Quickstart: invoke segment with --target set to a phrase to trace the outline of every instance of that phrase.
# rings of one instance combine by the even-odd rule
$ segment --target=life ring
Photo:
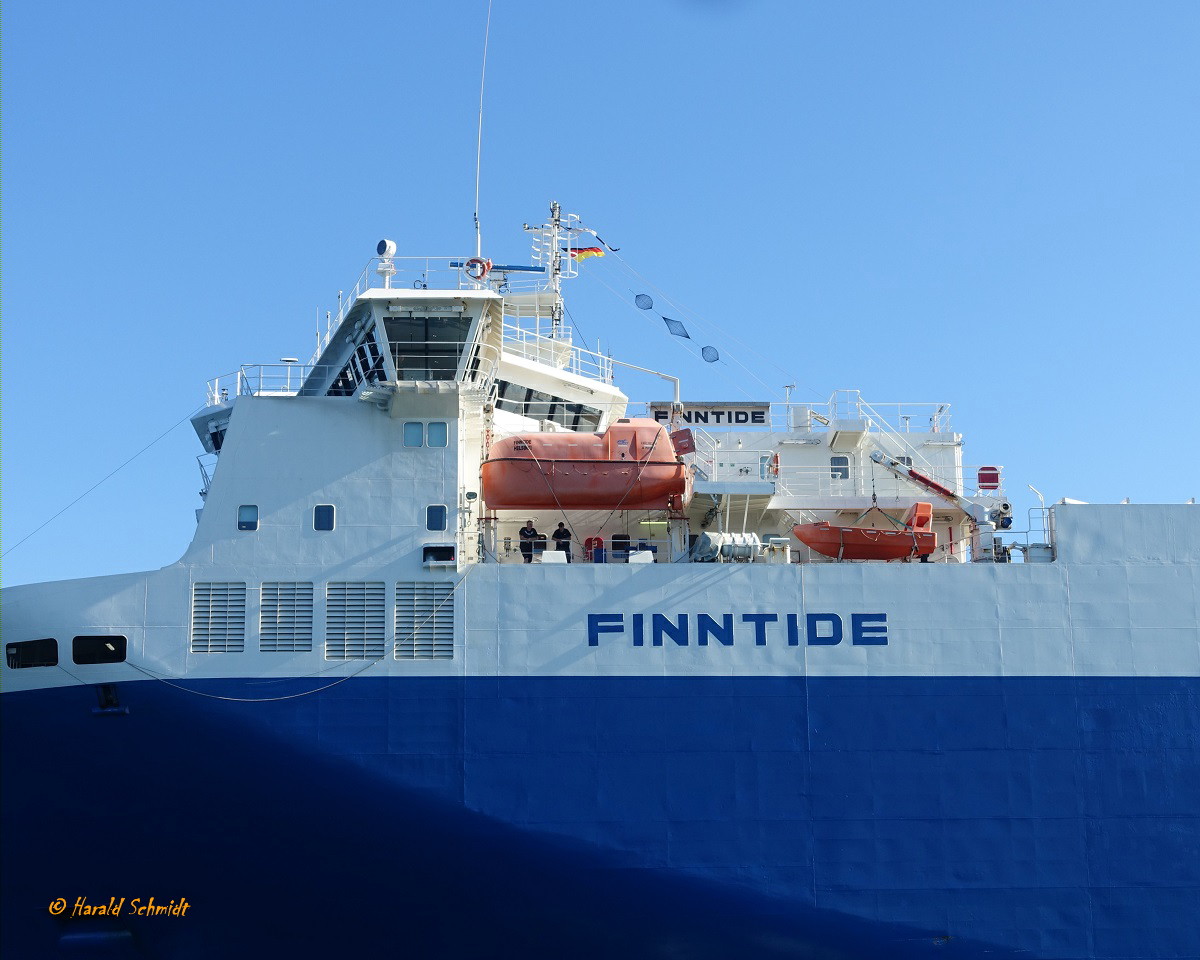
[[[486,278],[493,264],[491,260],[485,259],[479,257],[475,257],[466,261],[464,265],[464,269],[469,278],[475,281],[480,282]]]
[[[769,463],[768,470],[769,474],[774,477],[778,477],[780,472],[780,458],[778,453],[773,454]]]

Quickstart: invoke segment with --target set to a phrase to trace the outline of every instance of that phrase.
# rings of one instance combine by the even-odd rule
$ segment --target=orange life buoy
[[[487,276],[492,266],[492,261],[478,257],[474,257],[466,261],[464,265],[464,270],[471,279],[477,281],[483,281]]]

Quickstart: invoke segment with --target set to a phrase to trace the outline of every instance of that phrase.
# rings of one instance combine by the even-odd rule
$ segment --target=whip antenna
[[[481,230],[479,214],[480,175],[484,90],[488,39],[490,32],[490,20],[493,0],[489,0],[482,60],[478,121],[476,174],[475,181],[475,198],[474,217],[476,237],[476,257],[481,259]]]

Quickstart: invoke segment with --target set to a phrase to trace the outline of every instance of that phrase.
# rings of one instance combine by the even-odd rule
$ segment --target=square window
[[[405,447],[423,447],[424,425],[420,422],[405,422],[403,428],[403,443]]]
[[[446,447],[448,440],[448,425],[444,422],[430,422],[427,427],[427,434],[428,446],[433,447]]]
[[[447,528],[447,507],[444,505],[430,505],[427,509],[427,529],[433,531],[445,531]]]
[[[243,531],[254,531],[258,529],[259,519],[259,509],[257,505],[242,505],[238,507],[237,524],[237,529]]]
[[[322,504],[314,507],[314,514],[313,521],[314,529],[318,531],[332,531],[335,527],[335,507],[332,505]]]
[[[831,474],[832,479],[850,479],[849,459],[847,456],[834,456],[830,458]]]

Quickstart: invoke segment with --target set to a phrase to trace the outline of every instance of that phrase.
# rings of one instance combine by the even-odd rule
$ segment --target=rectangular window
[[[405,447],[423,447],[424,424],[420,422],[405,422],[403,428],[403,443]]]
[[[831,472],[832,479],[839,480],[849,479],[850,474],[849,465],[849,458],[846,456],[834,456],[830,458]]]
[[[335,527],[335,509],[334,505],[322,504],[314,507],[314,511],[313,520],[314,530],[321,531],[332,531]]]
[[[402,380],[451,380],[455,377],[472,318],[468,316],[417,316],[413,317],[389,317],[385,319],[385,327],[398,377]]]
[[[241,531],[254,531],[258,529],[259,517],[259,508],[255,505],[242,505],[238,507],[237,524],[237,528]]]
[[[427,441],[429,447],[446,447],[448,443],[448,425],[444,422],[430,422],[427,426]]]
[[[550,420],[572,430],[594,431],[598,428],[603,411],[582,404],[570,403],[563,399],[502,380],[497,380],[497,408],[541,420]]]
[[[58,664],[58,646],[56,638],[42,638],[32,640],[9,643],[5,646],[6,662],[9,669],[16,669],[33,667],[54,666]]]
[[[431,505],[427,507],[427,529],[431,531],[445,531],[447,528],[447,507],[444,505]]]
[[[124,662],[126,658],[127,637],[115,635],[113,636],[77,636],[73,638],[72,659],[75,664],[94,664]]]

